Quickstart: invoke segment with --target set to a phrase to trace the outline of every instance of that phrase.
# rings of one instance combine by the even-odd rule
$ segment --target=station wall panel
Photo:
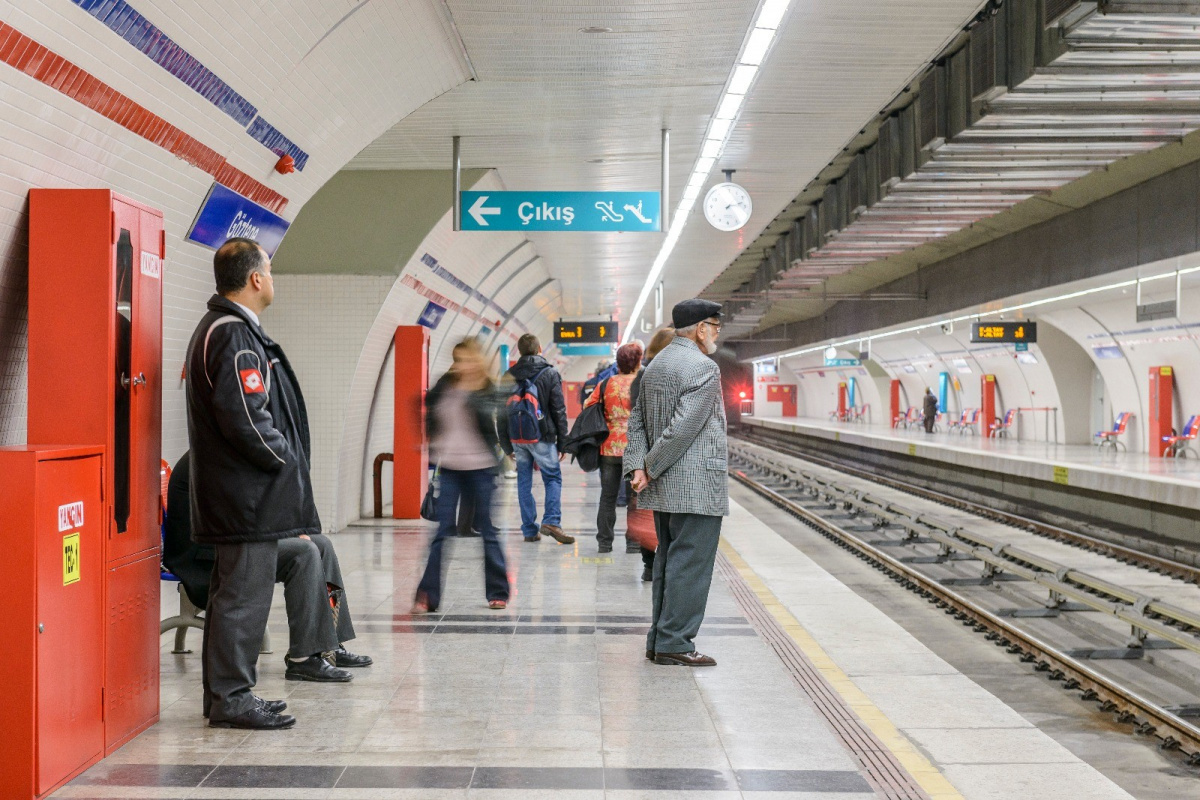
[[[229,20],[244,17],[245,6],[226,0],[191,6],[186,14],[162,0],[137,0],[131,5],[183,48],[260,108],[270,104],[270,122],[310,155],[306,170],[283,177],[272,170],[277,157],[236,122],[76,4],[51,0],[0,0],[0,19],[203,144],[245,174],[289,199],[285,215],[291,218],[318,188],[369,142],[430,99],[469,79],[436,5],[422,2],[366,3],[350,17],[336,4],[299,0],[279,4],[272,26],[230,26]],[[68,94],[6,64],[0,67],[0,230],[0,445],[25,442],[27,192],[32,187],[106,187],[164,211],[168,255],[164,270],[164,320],[163,454],[172,463],[187,447],[186,422],[180,373],[185,345],[212,292],[211,252],[182,239],[214,177],[144,136],[101,115]]]

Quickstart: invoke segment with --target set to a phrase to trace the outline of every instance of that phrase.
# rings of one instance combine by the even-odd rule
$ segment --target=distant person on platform
[[[561,525],[561,499],[562,479],[560,463],[565,456],[560,449],[569,431],[561,375],[543,358],[540,341],[535,335],[526,333],[518,341],[519,360],[506,374],[506,388],[521,394],[535,396],[540,412],[538,441],[522,443],[511,441],[510,428],[516,394],[510,394],[507,417],[498,424],[501,448],[508,454],[514,456],[516,462],[518,496],[524,542],[535,542],[545,535],[562,544],[574,544],[575,538],[565,534]],[[545,490],[545,505],[540,529],[537,521],[537,510],[532,491],[533,468],[535,463],[540,471]]]
[[[279,729],[293,727],[295,718],[272,710],[277,704],[257,698],[252,691],[257,681],[257,660],[271,605],[281,539],[322,533],[310,479],[310,437],[305,405],[298,382],[284,352],[261,328],[258,317],[272,302],[274,295],[270,259],[254,240],[233,237],[219,248],[214,258],[216,290],[188,345],[186,365],[186,395],[191,457],[191,495],[201,501],[190,504],[194,541],[214,546],[215,558],[203,640],[204,704],[209,712],[209,726],[254,729]]]
[[[927,386],[923,399],[923,423],[926,433],[932,433],[935,424],[938,411],[938,402],[937,398]]]
[[[715,666],[716,660],[695,650],[694,639],[703,621],[723,517],[728,514],[726,421],[719,367],[709,356],[716,352],[721,325],[721,305],[701,298],[677,303],[671,314],[676,337],[654,358],[641,374],[639,396],[628,426],[628,443],[622,463],[641,508],[653,510],[658,543],[653,566],[652,618],[645,656],[660,665]]]
[[[599,383],[584,406],[601,405],[609,433],[600,446],[599,467],[601,489],[597,513],[597,544],[599,553],[611,552],[615,537],[616,511],[621,484],[624,480],[623,457],[627,442],[627,425],[632,408],[631,387],[639,371],[643,350],[640,344],[631,342],[618,349],[616,362],[619,372]],[[627,539],[626,552],[638,552],[637,542]]]

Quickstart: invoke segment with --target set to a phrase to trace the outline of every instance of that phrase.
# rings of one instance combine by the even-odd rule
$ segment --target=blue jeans
[[[544,441],[536,444],[513,444],[517,473],[518,498],[522,522],[522,533],[526,538],[538,534],[537,511],[532,491],[533,466],[536,461],[545,489],[545,506],[542,525],[561,526],[561,498],[562,478],[556,445],[552,442]]]
[[[479,526],[483,541],[486,600],[508,600],[510,590],[504,553],[491,518],[491,504],[495,478],[494,469],[463,471],[441,469],[439,475],[439,493],[437,499],[438,528],[431,544],[426,568],[418,588],[418,600],[423,596],[430,610],[435,610],[440,604],[443,578],[442,569],[442,554],[445,538],[457,536],[457,513],[460,496],[465,495],[474,500],[475,522]]]

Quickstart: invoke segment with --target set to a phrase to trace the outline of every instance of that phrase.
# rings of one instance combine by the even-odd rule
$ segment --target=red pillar
[[[995,374],[986,374],[981,376],[981,400],[979,428],[982,435],[991,437],[993,433],[991,427],[992,423],[996,421]]]
[[[428,481],[428,452],[425,437],[425,396],[428,386],[428,363],[429,329],[418,325],[397,327],[395,337],[395,351],[393,509],[393,517],[397,519],[418,519],[422,500]]]
[[[895,428],[901,415],[900,400],[901,382],[897,379],[890,380],[890,411],[891,427]]]
[[[1149,369],[1149,408],[1148,419],[1149,453],[1153,456],[1163,456],[1164,450],[1163,437],[1171,435],[1173,419],[1173,368],[1169,366],[1156,366]]]

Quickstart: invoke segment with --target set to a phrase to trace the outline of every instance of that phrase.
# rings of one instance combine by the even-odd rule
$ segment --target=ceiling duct
[[[989,6],[962,37],[915,81],[903,107],[894,102],[878,122],[878,139],[853,156],[765,255],[762,266],[735,291],[726,327],[731,335],[747,335],[760,324],[774,298],[821,300],[823,280],[945,237],[1036,195],[1045,194],[1121,158],[1174,142],[1200,127],[1200,0],[1110,0],[1098,4],[1049,0],[1012,0]],[[815,196],[811,185],[802,196]]]

